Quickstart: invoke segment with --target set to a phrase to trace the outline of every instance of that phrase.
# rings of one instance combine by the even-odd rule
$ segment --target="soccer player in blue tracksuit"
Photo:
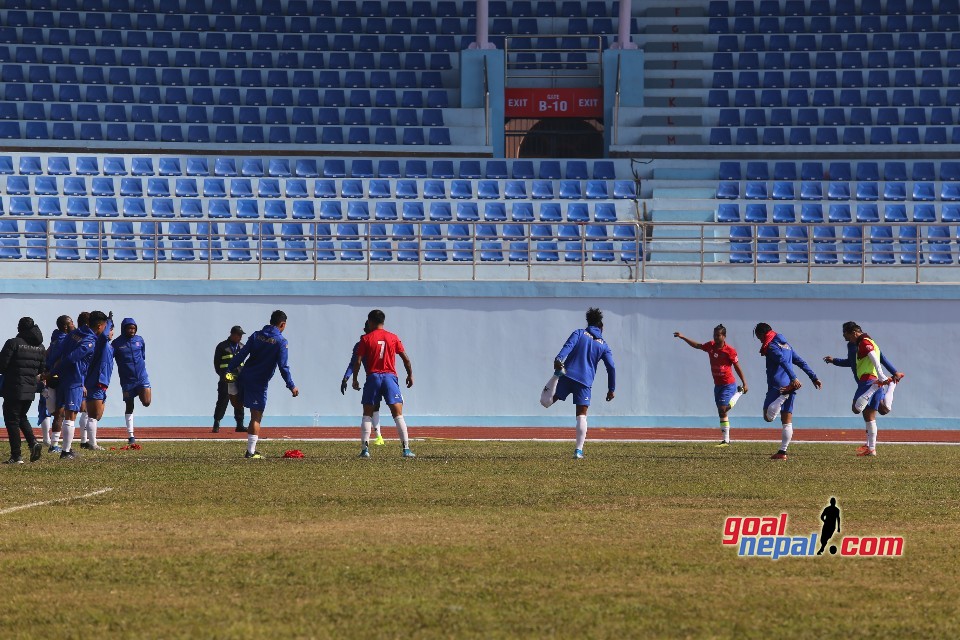
[[[348,381],[352,376],[354,363],[357,359],[360,342],[359,340],[353,347],[350,361],[349,361],[341,382],[341,394],[344,395],[348,385]],[[373,443],[379,446],[384,445],[384,440],[381,433],[380,424],[380,417],[379,413],[380,403],[378,399],[372,417],[372,430],[376,437]],[[364,335],[371,332],[369,319],[364,325]]]
[[[796,375],[793,365],[799,366],[810,378],[815,388],[819,390],[822,385],[816,374],[810,367],[792,348],[784,336],[775,332],[767,323],[758,323],[754,331],[755,335],[761,342],[760,354],[765,357],[768,389],[764,402],[764,420],[771,423],[780,413],[782,425],[782,437],[780,449],[770,458],[778,460],[786,460],[788,447],[793,435],[792,414],[796,392],[802,385]]]
[[[598,363],[602,360],[607,371],[608,385],[607,401],[611,401],[615,394],[615,367],[612,352],[602,335],[603,323],[603,314],[598,308],[590,308],[586,314],[587,327],[573,332],[557,355],[554,362],[555,373],[541,394],[541,405],[548,407],[558,400],[563,402],[572,392],[576,410],[576,446],[573,458],[583,459],[583,448],[587,431],[587,414],[591,398],[591,392]]]
[[[41,420],[41,430],[44,444],[48,445],[50,454],[59,452],[58,442],[60,435],[63,417],[63,407],[57,403],[57,388],[59,384],[59,379],[56,375],[46,380],[45,387],[41,395],[47,415]],[[52,332],[46,359],[46,370],[50,371],[55,363],[60,359],[69,334],[76,329],[73,319],[69,316],[63,315],[56,319],[57,328]]]
[[[287,317],[283,311],[277,310],[272,313],[269,324],[250,335],[244,347],[231,360],[227,370],[228,381],[232,379],[236,370],[243,365],[242,371],[237,378],[238,393],[245,407],[250,409],[250,418],[246,458],[261,459],[261,455],[256,449],[261,423],[266,405],[268,384],[277,368],[293,397],[297,397],[300,393],[293,380],[288,364],[288,344],[282,333],[286,327]]]
[[[145,363],[145,342],[142,336],[137,334],[138,327],[134,318],[123,318],[121,325],[121,335],[112,341],[112,345],[125,406],[125,420],[129,444],[135,444],[133,410],[134,412],[134,401],[138,398],[144,407],[150,406],[152,399],[152,390]]]
[[[84,402],[84,383],[95,352],[97,337],[104,331],[108,318],[103,312],[95,311],[89,315],[88,324],[75,329],[68,337],[61,356],[50,371],[50,375],[58,375],[60,379],[57,389],[58,397],[57,404],[64,406],[63,434],[64,441],[61,459],[74,459],[75,455],[71,450],[74,433],[74,422]]]
[[[862,457],[876,457],[877,427],[877,414],[885,415],[891,410],[894,391],[898,382],[904,377],[883,354],[875,341],[861,329],[857,323],[850,321],[843,324],[842,333],[848,345],[847,359],[824,357],[825,362],[851,369],[858,386],[853,398],[852,411],[856,414],[862,413],[866,431],[866,443],[857,449],[857,456]],[[888,379],[883,374],[884,368],[891,373]]]
[[[111,342],[111,333],[114,327],[111,313],[108,318],[103,332],[98,335],[92,360],[85,379],[86,398],[88,418],[87,423],[88,439],[86,443],[81,443],[81,448],[92,450],[104,450],[97,443],[97,434],[98,422],[103,416],[107,390],[111,380],[114,364],[114,354]]]

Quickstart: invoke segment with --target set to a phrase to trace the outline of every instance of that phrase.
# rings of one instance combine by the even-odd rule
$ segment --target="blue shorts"
[[[730,400],[737,390],[737,383],[732,383],[725,385],[714,385],[714,394],[716,405],[719,407],[724,407],[728,405]]]
[[[87,397],[88,400],[105,401],[107,397],[106,390],[98,388],[88,392]]]
[[[559,401],[565,401],[568,395],[573,394],[573,401],[576,405],[589,406],[590,404],[592,390],[591,388],[567,377],[563,375],[558,382],[555,398]]]
[[[241,382],[238,385],[238,395],[244,407],[254,410],[264,411],[267,403],[267,386],[251,385],[246,385]]]
[[[387,405],[402,404],[403,400],[399,384],[397,375],[388,373],[375,373],[367,375],[363,388],[362,397],[362,405],[377,405],[382,398]]]
[[[774,388],[769,388],[765,397],[763,408],[765,415],[769,405],[781,395],[779,387],[772,387]],[[796,392],[791,392],[781,408],[781,413],[792,413]]]
[[[78,412],[81,410],[84,400],[83,386],[79,386],[65,387],[64,385],[60,385],[57,390],[57,396],[58,406],[62,406],[69,411]]]
[[[883,386],[876,391],[864,409],[871,409],[878,410],[883,399],[884,398],[887,387]],[[855,404],[858,397],[871,388],[875,384],[876,380],[866,380],[862,381],[858,381],[858,387],[853,397],[852,404]]]
[[[134,386],[128,388],[124,388],[122,396],[124,400],[130,399],[136,397],[145,389],[151,388],[150,382],[148,381],[144,384],[138,384]]]

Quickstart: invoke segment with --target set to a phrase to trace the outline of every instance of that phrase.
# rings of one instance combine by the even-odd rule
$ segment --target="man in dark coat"
[[[38,377],[44,369],[46,351],[43,345],[43,335],[32,318],[24,317],[19,320],[17,336],[6,341],[0,352],[0,372],[3,376],[2,394],[3,398],[3,415],[10,442],[11,455],[6,464],[22,464],[20,432],[22,432],[28,444],[31,462],[38,460],[42,454],[42,444],[36,438],[27,415],[37,391]]]

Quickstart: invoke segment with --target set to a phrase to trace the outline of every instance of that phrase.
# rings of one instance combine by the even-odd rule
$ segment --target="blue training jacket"
[[[857,344],[855,343],[847,343],[847,358],[843,359],[839,358],[834,358],[831,364],[841,367],[849,367],[855,380],[859,382],[856,370],[856,364]],[[889,362],[881,349],[880,357],[881,365],[892,374],[896,374],[898,370]]]
[[[68,335],[60,357],[51,372],[59,376],[61,385],[68,387],[74,387],[83,386],[90,364],[93,358],[97,337],[93,330],[85,326],[76,329]]]
[[[50,370],[60,357],[69,334],[55,328],[51,335],[50,345],[47,351],[46,360],[46,368]]]
[[[145,387],[150,385],[145,363],[145,341],[139,334],[129,337],[122,335],[124,328],[129,325],[138,325],[133,318],[124,318],[121,324],[121,335],[112,341],[112,345],[121,387],[124,392],[130,391],[139,387]]]
[[[564,363],[566,377],[588,387],[592,387],[596,374],[597,365],[602,360],[606,368],[608,377],[608,391],[615,391],[615,367],[612,352],[608,344],[604,340],[600,328],[595,326],[589,326],[585,329],[579,329],[573,332],[555,358]]]
[[[803,370],[811,380],[818,380],[817,376],[807,362],[794,351],[782,334],[777,333],[769,345],[765,355],[767,380],[770,388],[777,388],[786,386],[796,379],[796,375],[793,365],[795,364]]]
[[[276,326],[266,325],[262,329],[251,334],[241,351],[234,356],[230,362],[227,371],[234,372],[243,364],[239,379],[244,385],[261,386],[266,387],[273,376],[275,369],[278,369],[288,389],[296,388],[288,364],[288,342]],[[249,355],[249,360],[244,363]]]
[[[359,340],[354,346],[352,352],[351,358],[347,366],[346,370],[344,374],[343,379],[347,379],[352,377],[353,371],[353,364],[356,360],[360,344]]]
[[[93,358],[86,375],[84,385],[89,392],[101,385],[109,388],[114,366],[113,360],[114,352],[108,336],[114,325],[112,320],[108,319],[103,333],[97,337]]]

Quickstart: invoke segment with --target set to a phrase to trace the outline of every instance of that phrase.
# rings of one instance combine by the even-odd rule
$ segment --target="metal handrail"
[[[487,57],[483,55],[483,76],[484,98],[485,122],[485,145],[490,146],[491,124],[490,101],[490,95],[488,75],[488,68]]]
[[[511,35],[505,37],[504,48],[505,66],[504,64],[505,83],[508,87],[510,78],[550,78],[559,77],[551,72],[562,71],[561,78],[592,78],[596,80],[598,85],[602,84],[602,57],[604,36],[582,34],[580,35],[550,36],[538,35]],[[542,63],[538,56],[534,63],[523,63],[524,65],[533,64],[535,68],[520,69],[517,64],[511,62],[511,55],[522,53],[540,54],[545,53],[595,53],[597,58],[594,63],[588,58],[586,62],[569,62],[561,61],[546,63]],[[511,40],[529,40],[551,37],[558,39],[565,37],[573,37],[595,41],[597,45],[581,48],[524,48],[520,49],[510,46]],[[570,71],[582,71],[585,64],[587,71],[595,71],[590,73],[570,73]],[[510,74],[511,70],[525,72],[520,74]],[[553,65],[548,69],[545,64]],[[533,71],[543,73],[529,73]]]
[[[620,106],[621,84],[621,56],[617,54],[617,68],[616,73],[615,96],[613,114],[613,126],[614,128],[612,144],[615,145],[619,144],[619,114]]]

